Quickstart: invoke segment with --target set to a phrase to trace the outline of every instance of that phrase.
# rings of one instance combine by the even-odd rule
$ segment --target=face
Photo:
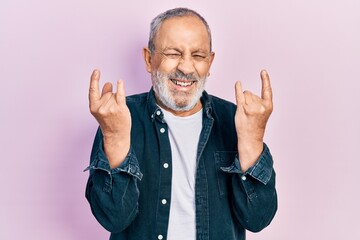
[[[193,114],[201,109],[201,105],[200,98],[204,89],[206,79],[209,74],[210,67],[215,54],[210,52],[210,40],[205,26],[199,18],[192,16],[186,16],[184,17],[175,17],[164,21],[157,32],[155,39],[155,52],[150,53],[148,49],[144,49],[144,55],[147,71],[151,73],[152,82],[158,104],[162,107],[176,115],[184,116]]]

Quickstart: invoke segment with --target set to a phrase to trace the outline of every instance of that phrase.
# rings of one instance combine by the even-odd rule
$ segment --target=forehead
[[[179,17],[175,17],[165,20],[160,27],[155,38],[155,44],[156,48],[162,49],[171,47],[172,48],[177,48],[185,50],[188,49],[193,49],[210,50],[210,41],[207,29],[203,22],[199,18],[195,16],[183,16]]]

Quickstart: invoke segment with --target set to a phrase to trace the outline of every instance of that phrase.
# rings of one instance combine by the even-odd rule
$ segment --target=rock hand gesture
[[[131,115],[127,106],[123,81],[119,80],[117,83],[117,89],[115,93],[113,93],[113,87],[111,83],[106,83],[103,87],[101,95],[99,90],[100,70],[94,70],[91,77],[89,92],[89,106],[91,114],[93,115],[98,122],[102,131],[104,139],[104,147],[105,153],[108,158],[111,169],[118,167],[124,160],[130,148]]]
[[[262,152],[263,148],[263,139],[267,122],[273,110],[272,92],[269,75],[264,69],[261,72],[262,85],[261,98],[254,94],[248,91],[243,92],[242,87],[240,82],[236,82],[235,89],[237,108],[235,116],[235,123],[238,139],[238,149],[241,169],[245,172],[250,167],[254,164]]]

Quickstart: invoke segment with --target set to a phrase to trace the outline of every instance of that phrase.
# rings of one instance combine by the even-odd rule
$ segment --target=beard
[[[178,70],[174,73],[166,74],[158,71],[152,72],[151,76],[153,88],[156,95],[159,101],[166,107],[175,111],[188,111],[194,108],[200,99],[204,90],[207,77],[201,78],[193,74],[185,74]],[[183,91],[179,91],[171,88],[172,83],[173,85],[172,79],[180,79],[194,82],[191,84],[195,84],[195,88],[188,92]]]

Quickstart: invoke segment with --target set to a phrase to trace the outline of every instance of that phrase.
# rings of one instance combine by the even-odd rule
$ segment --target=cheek
[[[154,61],[152,65],[152,70],[154,71],[158,71],[162,73],[171,73],[175,71],[176,70],[176,66],[173,66],[175,65],[169,63],[169,61],[159,59],[159,60]]]
[[[207,77],[209,70],[210,69],[209,66],[204,66],[197,68],[197,71],[199,75],[199,77],[203,78],[201,77]]]

